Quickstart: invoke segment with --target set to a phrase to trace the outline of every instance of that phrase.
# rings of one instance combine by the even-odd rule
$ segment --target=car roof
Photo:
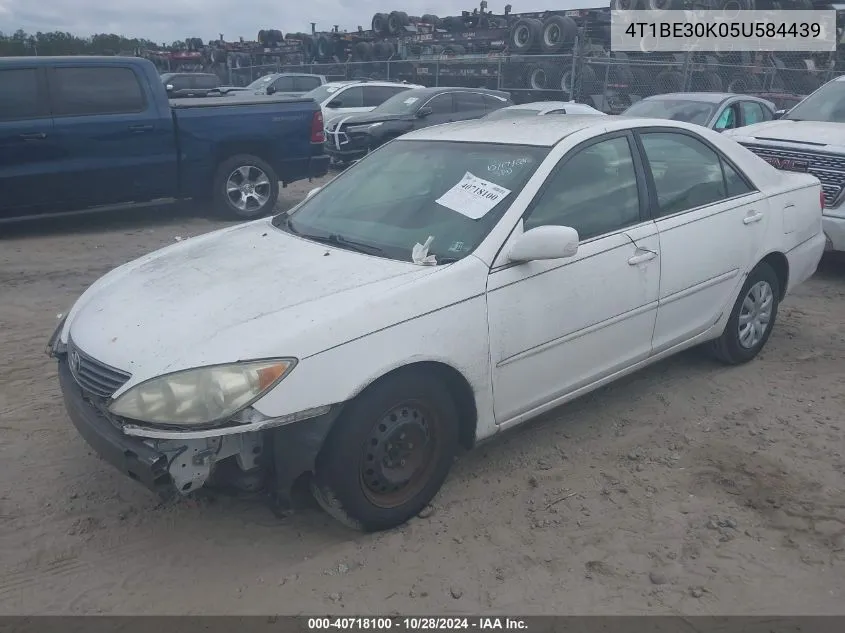
[[[340,81],[334,81],[325,83],[322,87],[342,87],[361,84],[359,85],[390,86],[397,86],[402,85],[407,86],[410,88],[423,88],[423,86],[415,84],[404,84],[400,82],[386,81],[354,80],[342,80]]]
[[[686,100],[698,102],[717,104],[731,98],[738,97],[745,99],[760,101],[766,101],[752,95],[720,92],[680,92],[676,93],[669,93],[650,96],[643,99],[643,101],[670,100]]]
[[[587,128],[596,127],[604,127],[608,124],[605,117],[583,114],[572,114],[551,122],[545,117],[535,117],[521,118],[517,121],[512,119],[496,120],[482,119],[431,126],[403,135],[402,139],[469,142],[482,142],[498,144],[528,145],[542,147],[552,147],[565,137]]]
[[[557,109],[576,106],[574,107],[594,109],[591,106],[571,101],[541,101],[537,102],[534,102],[512,105],[502,109],[509,110],[528,110],[541,111],[551,109]]]

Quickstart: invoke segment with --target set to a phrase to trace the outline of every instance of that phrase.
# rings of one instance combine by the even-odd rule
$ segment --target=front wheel
[[[736,301],[722,336],[711,343],[711,352],[723,363],[735,365],[750,361],[761,351],[770,336],[778,311],[781,284],[775,271],[767,263],[760,263],[750,273]]]
[[[318,457],[311,486],[315,499],[327,513],[350,527],[368,532],[388,529],[402,524],[419,513],[432,500],[446,478],[458,446],[458,413],[445,384],[429,373],[407,370],[387,376],[366,390],[350,403],[331,431]]]
[[[213,203],[218,212],[231,219],[249,220],[265,216],[274,209],[279,193],[279,179],[272,167],[260,158],[250,155],[236,155],[224,161],[218,166],[213,185]]]

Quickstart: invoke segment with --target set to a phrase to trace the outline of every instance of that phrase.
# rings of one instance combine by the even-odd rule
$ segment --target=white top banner
[[[694,10],[642,11],[617,10],[611,11],[611,50],[618,52],[759,52],[828,52],[837,50],[836,10],[765,10],[745,11],[725,9],[716,11]]]

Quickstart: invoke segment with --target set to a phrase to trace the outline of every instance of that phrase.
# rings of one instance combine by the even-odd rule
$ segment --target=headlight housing
[[[203,367],[180,371],[153,378],[133,387],[118,397],[108,408],[115,415],[142,422],[165,425],[191,427],[212,426],[228,421],[234,414],[248,406],[267,393],[290,373],[297,361],[292,358],[283,358]]]

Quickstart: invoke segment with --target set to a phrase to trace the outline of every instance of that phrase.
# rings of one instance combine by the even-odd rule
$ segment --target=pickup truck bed
[[[191,199],[201,201],[232,218],[251,219],[273,211],[280,185],[328,173],[328,158],[323,151],[324,132],[321,109],[311,99],[240,95],[169,100],[153,64],[145,59],[126,57],[0,58],[0,94],[13,94],[15,99],[0,108],[0,212],[0,221],[166,200]]]

